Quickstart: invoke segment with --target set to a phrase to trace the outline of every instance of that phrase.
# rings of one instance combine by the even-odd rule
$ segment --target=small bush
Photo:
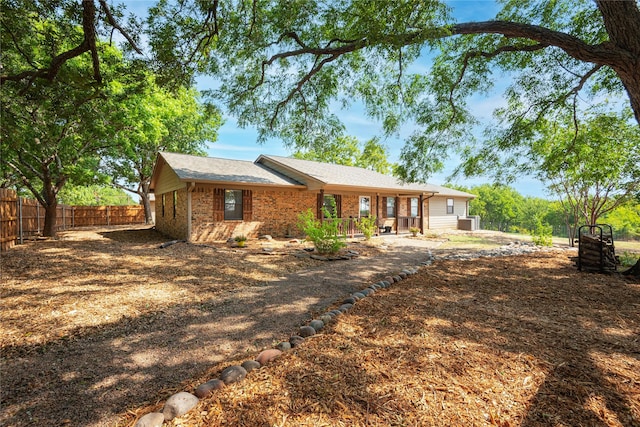
[[[410,227],[409,230],[414,237],[420,232],[420,228],[416,227]]]
[[[370,240],[373,235],[374,235],[377,228],[377,218],[374,216],[370,217],[361,217],[357,223],[363,234],[364,234],[365,240]]]
[[[312,241],[317,251],[324,254],[332,254],[336,253],[342,248],[346,246],[346,235],[340,232],[340,228],[342,221],[339,219],[327,209],[323,207],[323,211],[327,219],[322,222],[314,216],[313,210],[309,209],[298,216],[298,226],[302,232],[306,234],[308,240]]]
[[[635,265],[640,257],[637,253],[632,253],[624,251],[619,257],[621,266],[628,267]]]
[[[543,225],[539,219],[538,223],[533,231],[531,235],[533,243],[538,246],[547,246],[549,247],[553,245],[552,239],[552,235],[553,227],[549,225]]]

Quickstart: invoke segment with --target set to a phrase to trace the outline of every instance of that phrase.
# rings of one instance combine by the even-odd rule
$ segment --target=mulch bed
[[[169,422],[166,426],[350,426],[495,425],[504,426],[591,425],[640,426],[640,283],[622,277],[578,272],[565,250],[521,256],[468,260],[439,260],[403,281],[362,300],[335,322],[267,366],[250,373],[244,381],[230,385],[202,400],[194,410]],[[215,348],[210,351],[230,354],[198,378],[187,378],[167,367],[165,380],[147,385],[142,372],[105,378],[104,384],[92,384],[90,376],[76,378],[71,370],[60,377],[61,384],[51,382],[60,367],[50,363],[37,366],[30,361],[46,360],[83,365],[87,356],[77,344],[90,346],[99,340],[123,347],[148,325],[176,327],[174,316],[204,316],[215,299],[256,289],[288,272],[312,269],[324,262],[291,255],[304,245],[281,242],[268,243],[273,252],[263,253],[265,242],[253,241],[242,250],[225,243],[203,246],[180,243],[158,250],[166,240],[151,230],[110,229],[98,231],[64,233],[61,240],[22,245],[2,256],[2,309],[0,313],[0,353],[2,361],[25,370],[0,377],[2,400],[0,425],[60,425],[83,409],[89,417],[97,408],[70,407],[70,400],[61,399],[70,383],[85,387],[93,405],[99,405],[99,390],[129,379],[140,387],[154,387],[146,404],[117,387],[102,396],[123,409],[118,426],[132,425],[145,413],[160,410],[167,397],[178,391],[193,391],[199,384],[218,376],[226,368],[257,356],[257,350]],[[383,256],[385,250],[355,243],[362,257]],[[154,333],[145,343],[161,349],[167,345],[165,336]],[[94,354],[91,362],[109,370],[110,354]],[[141,367],[158,361],[140,358]],[[14,377],[11,388],[6,386],[8,375]],[[176,343],[176,351],[188,344]],[[199,339],[195,330],[189,340]]]
[[[471,261],[439,261],[405,280],[358,302],[352,309],[323,331],[258,371],[252,371],[243,382],[232,384],[202,400],[194,410],[165,424],[171,426],[231,425],[236,426],[445,426],[458,425],[537,426],[640,425],[640,285],[615,276],[577,272],[565,251],[501,258],[483,258]],[[191,391],[203,382],[218,376],[223,369],[246,359],[235,359],[213,367],[206,376],[188,381],[181,390]],[[157,404],[129,411],[121,425],[132,425],[142,414],[163,409],[160,399]]]

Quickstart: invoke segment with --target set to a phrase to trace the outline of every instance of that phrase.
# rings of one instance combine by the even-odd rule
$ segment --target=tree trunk
[[[45,218],[43,230],[43,236],[55,238],[57,233],[57,229],[56,225],[57,221],[57,200],[54,199],[44,206],[45,210]]]
[[[151,224],[153,223],[153,219],[150,200],[149,194],[148,192],[140,191],[142,192],[138,193],[142,200],[143,208],[144,206],[145,218],[145,223],[147,224]]]
[[[602,61],[614,70],[621,80],[628,94],[636,120],[640,125],[640,9],[635,0],[617,1],[595,0],[602,16],[610,39],[614,46],[615,54],[611,56],[609,62]]]

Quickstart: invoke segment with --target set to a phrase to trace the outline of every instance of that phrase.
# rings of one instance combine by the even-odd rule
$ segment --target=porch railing
[[[336,220],[341,222],[338,228],[340,232],[345,234],[348,236],[363,234],[362,229],[358,225],[358,218],[341,218]],[[398,232],[408,232],[413,227],[420,228],[420,217],[397,217],[395,225]],[[332,219],[324,219],[324,221],[329,221]]]
[[[410,228],[420,228],[420,217],[411,217],[401,216],[397,218],[397,228],[398,232],[409,232]]]

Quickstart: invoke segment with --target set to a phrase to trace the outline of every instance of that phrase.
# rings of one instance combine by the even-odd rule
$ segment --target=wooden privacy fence
[[[14,190],[0,188],[0,250],[4,252],[23,240],[40,234],[44,227],[45,209],[35,200],[18,197]],[[139,205],[127,206],[77,206],[59,205],[57,209],[56,226],[57,231],[79,227],[109,225],[121,225],[145,223],[144,207]]]

